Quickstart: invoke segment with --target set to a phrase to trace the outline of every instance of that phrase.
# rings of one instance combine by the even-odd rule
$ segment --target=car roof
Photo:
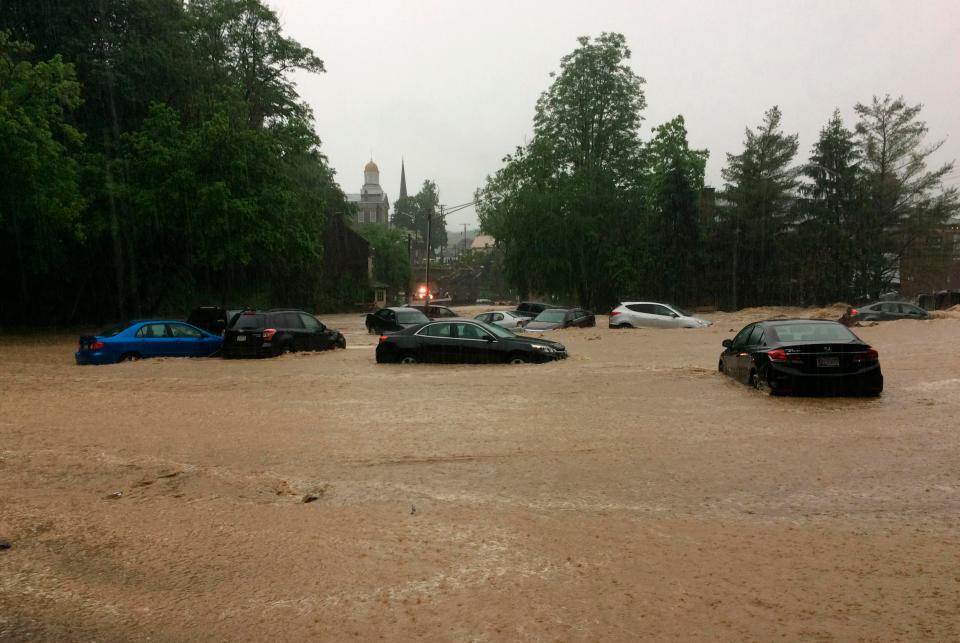
[[[754,323],[764,324],[770,326],[784,325],[798,322],[805,323],[822,324],[843,325],[834,320],[798,318],[785,318],[783,319],[774,319],[762,320]]]
[[[418,308],[412,307],[406,306],[408,307],[386,307],[380,310],[391,310],[397,312],[424,312]]]

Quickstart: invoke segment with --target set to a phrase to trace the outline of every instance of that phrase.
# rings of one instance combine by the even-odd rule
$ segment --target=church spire
[[[407,197],[407,191],[405,177],[405,171],[404,162],[402,158],[401,167],[401,174],[400,185],[399,198],[403,199]]]

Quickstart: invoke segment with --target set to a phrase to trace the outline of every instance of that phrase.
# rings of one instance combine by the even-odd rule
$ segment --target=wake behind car
[[[720,356],[718,370],[737,380],[772,394],[798,393],[879,395],[883,389],[883,378],[880,367],[878,352],[838,322],[821,320],[789,319],[758,322],[747,325],[734,338],[723,341],[724,350]]]
[[[78,350],[75,354],[76,364],[94,364],[98,365],[137,360],[152,357],[206,357],[218,353],[224,341],[221,337],[181,321],[167,320],[141,320],[119,324],[98,334],[80,337]]]
[[[328,328],[313,316],[301,310],[289,309],[275,309],[266,311],[243,311],[224,334],[223,357],[268,357],[296,351],[323,351],[335,348],[347,348],[344,336],[337,330]]]
[[[613,329],[646,327],[659,328],[697,328],[710,326],[711,322],[694,316],[673,305],[654,302],[623,302],[613,309],[609,315],[608,327]]]
[[[389,335],[382,335],[376,350],[376,362],[381,363],[400,363],[407,364],[421,362],[446,363],[505,363],[518,364],[530,362],[539,363],[567,358],[566,348],[558,342],[537,338],[520,337],[508,330],[476,320],[445,320],[431,322],[412,327]]]
[[[422,311],[409,307],[386,307],[366,315],[365,323],[368,333],[379,333],[397,331],[431,321]]]
[[[573,327],[595,327],[595,316],[591,312],[581,309],[550,308],[544,310],[533,319],[525,323],[523,327],[525,331],[539,332],[549,330]]]
[[[859,322],[874,321],[890,321],[903,319],[926,320],[931,318],[929,312],[908,302],[884,301],[862,306],[849,308],[839,321],[847,325],[853,325]]]

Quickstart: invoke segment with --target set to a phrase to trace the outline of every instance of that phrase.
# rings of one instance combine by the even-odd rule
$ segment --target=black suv
[[[226,309],[214,306],[202,306],[192,310],[186,321],[190,324],[217,335],[223,335],[226,329],[231,326],[233,321],[243,312],[243,309]]]
[[[251,357],[274,356],[287,352],[300,351],[319,351],[346,347],[345,337],[338,331],[328,328],[313,316],[303,311],[292,309],[275,309],[266,311],[245,311],[239,315],[225,333],[222,353],[224,357]]]

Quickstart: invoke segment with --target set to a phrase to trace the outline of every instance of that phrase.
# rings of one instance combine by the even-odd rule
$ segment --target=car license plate
[[[832,356],[834,357],[818,357],[816,362],[818,367],[824,368],[834,368],[839,367],[839,357]]]
[[[244,342],[247,340],[247,336],[243,335],[239,335],[236,337],[236,341],[239,342]]]

